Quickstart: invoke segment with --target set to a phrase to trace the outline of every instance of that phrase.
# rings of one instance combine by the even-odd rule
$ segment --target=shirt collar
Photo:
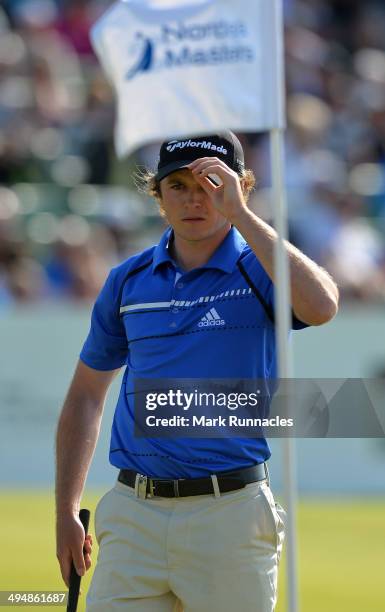
[[[222,242],[213,254],[210,259],[202,268],[214,268],[230,274],[234,269],[237,262],[246,244],[246,242],[236,228],[232,227]]]
[[[231,273],[234,269],[237,262],[246,244],[246,242],[236,228],[232,227],[227,235],[206,264],[201,267],[203,269],[209,269],[211,268],[218,269],[226,273]],[[175,267],[175,263],[171,256],[168,248],[172,234],[172,228],[170,227],[164,233],[154,251],[152,268],[153,272],[161,265],[167,262],[171,263]]]
[[[172,258],[168,248],[172,234],[172,229],[170,226],[164,233],[161,238],[158,244],[155,248],[153,256],[152,270],[154,273],[159,266],[167,262],[171,263],[175,268],[175,263]]]

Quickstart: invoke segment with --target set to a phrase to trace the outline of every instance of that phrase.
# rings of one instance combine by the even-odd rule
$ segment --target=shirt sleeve
[[[296,317],[293,310],[291,308],[291,330],[300,330],[309,327],[309,324],[302,321]],[[274,285],[270,279],[270,287],[268,292],[267,299],[269,305],[273,313],[275,312],[274,307],[275,309],[275,305],[274,294],[275,294]]]
[[[94,305],[92,312],[90,330],[80,354],[80,359],[87,365],[92,368],[105,371],[117,369],[121,367],[127,362],[128,346],[124,325],[119,315],[120,304],[118,304],[119,292],[118,284],[113,269],[109,275]]]
[[[274,324],[275,309],[274,293],[275,295],[274,285],[270,278],[257,258],[251,250],[246,257],[242,259],[242,262],[251,282],[254,285],[255,293],[257,292],[257,296],[263,304],[267,315]],[[292,310],[292,315],[291,328],[294,330],[301,330],[310,326],[298,319]]]

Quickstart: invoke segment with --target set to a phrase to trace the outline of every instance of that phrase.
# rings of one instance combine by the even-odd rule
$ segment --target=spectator
[[[145,200],[138,205],[128,191],[112,197],[110,188],[130,189],[128,166],[134,167],[136,163],[155,165],[154,148],[150,144],[124,163],[115,160],[112,144],[113,97],[90,46],[89,27],[113,0],[4,0],[0,9],[0,182],[8,195],[0,194],[0,221],[11,217],[30,245],[25,253],[13,253],[18,265],[1,264],[3,296],[22,301],[46,295],[44,265],[46,260],[50,295],[90,300],[100,280],[96,267],[104,273],[103,258],[112,259],[117,251],[130,253],[134,243],[144,247],[158,229],[153,212]],[[384,300],[385,254],[385,61],[385,4],[378,0],[286,0],[286,60],[288,127],[286,135],[286,168],[291,238],[298,246],[335,275],[346,298],[364,300]],[[48,213],[57,219],[74,212],[92,226],[102,228],[109,236],[102,254],[93,252],[95,243],[79,245],[59,244],[54,236],[42,248],[28,232],[30,216]],[[248,161],[258,177],[258,189],[251,205],[271,220],[271,207],[265,203],[270,179],[267,135],[241,135]],[[25,278],[30,275],[41,278],[35,295]],[[122,209],[129,211],[123,220]]]

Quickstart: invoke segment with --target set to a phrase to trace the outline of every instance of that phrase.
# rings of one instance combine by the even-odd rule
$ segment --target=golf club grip
[[[67,609],[67,612],[76,612],[77,608],[79,594],[80,588],[81,577],[77,573],[72,561],[71,567],[70,580]],[[87,509],[81,509],[79,512],[79,518],[84,528],[85,535],[87,535],[89,525],[90,515],[90,511]]]

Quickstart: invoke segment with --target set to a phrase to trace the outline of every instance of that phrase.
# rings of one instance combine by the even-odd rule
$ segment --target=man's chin
[[[218,237],[221,234],[225,235],[230,227],[231,226],[227,227],[228,223],[226,223],[220,227],[212,228],[197,227],[187,228],[178,228],[177,234],[183,239],[190,242],[199,242],[207,240]]]

